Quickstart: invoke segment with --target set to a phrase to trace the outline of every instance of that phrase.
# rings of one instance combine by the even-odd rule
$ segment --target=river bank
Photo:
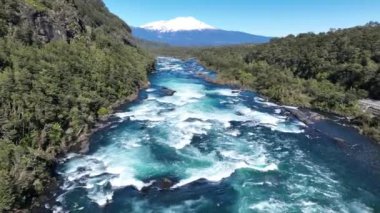
[[[345,125],[349,125],[354,128],[358,131],[363,135],[369,137],[375,144],[380,144],[380,137],[373,128],[368,126],[367,116],[363,111],[360,116],[350,116],[344,115],[338,112],[332,112],[326,111],[319,109],[297,105],[293,103],[285,101],[283,102],[276,100],[274,100],[269,97],[259,94],[263,99],[279,104],[286,105],[290,105],[298,108],[302,110],[289,110],[293,115],[306,123],[312,122],[311,123],[315,122],[315,118],[322,119],[325,117],[322,115],[329,115],[326,117],[332,117],[330,116],[338,117],[341,123]],[[220,72],[216,71],[219,77],[217,78],[211,79],[206,76],[199,75],[207,81],[221,85],[229,85],[235,88],[243,89],[252,91],[256,93],[256,90],[242,84],[240,81],[231,79],[225,79],[221,77]],[[198,63],[202,64],[206,69],[213,69],[213,66],[206,66],[207,63],[200,60],[196,59]]]
[[[54,161],[51,170],[57,171],[57,165],[62,162],[62,159],[65,159],[69,153],[85,154],[89,151],[90,141],[90,137],[95,133],[99,131],[108,127],[114,123],[113,117],[115,112],[122,107],[134,101],[138,98],[139,92],[143,89],[149,87],[150,84],[148,80],[138,89],[134,93],[127,97],[114,103],[109,107],[110,111],[108,114],[99,119],[89,131],[81,133],[78,137],[77,141],[73,144],[68,147],[63,148]],[[31,206],[31,212],[37,212],[41,213],[46,212],[46,213],[51,212],[49,209],[55,203],[55,199],[56,193],[60,193],[60,186],[63,182],[59,179],[59,175],[55,173],[52,178],[57,180],[52,181],[50,185],[45,186],[45,193],[36,200]]]
[[[202,212],[248,212],[264,208],[269,211],[281,209],[281,211],[305,211],[311,207],[307,204],[312,202],[312,208],[321,211],[337,211],[343,209],[348,212],[356,208],[366,209],[370,211],[379,209],[377,185],[379,158],[369,141],[359,141],[361,136],[354,131],[327,119],[306,125],[285,109],[291,107],[278,105],[267,101],[253,92],[207,82],[195,74],[202,69],[196,63],[168,58],[159,58],[157,71],[150,75],[151,87],[142,90],[137,100],[132,103],[120,108],[112,125],[102,129],[91,136],[91,148],[86,154],[72,155],[60,164],[57,172],[62,180],[61,191],[57,192],[54,210],[71,211],[145,212],[149,210],[160,212],[167,210]],[[333,140],[329,132],[354,139],[343,145]],[[328,129],[321,132],[314,130],[308,125],[318,125],[318,129]]]
[[[54,157],[50,157],[51,165],[48,169],[54,171],[50,179],[50,184],[46,186],[43,194],[33,201],[30,208],[32,212],[52,212],[46,209],[46,206],[51,206],[54,202],[54,198],[56,195],[56,193],[60,191],[59,186],[63,183],[59,178],[59,176],[56,172],[58,164],[70,153],[75,153],[82,154],[87,153],[90,145],[90,137],[95,133],[107,127],[113,123],[112,118],[115,112],[123,106],[132,102],[137,99],[140,91],[145,88],[149,87],[150,83],[147,79],[145,82],[140,82],[139,86],[132,94],[113,103],[107,107],[108,113],[98,118],[93,125],[89,126],[88,130],[83,131],[77,135],[77,139],[73,142],[68,143],[68,146],[61,147]],[[147,75],[154,71],[155,67],[155,63],[151,63],[147,70]]]
[[[91,135],[100,130],[107,127],[113,123],[114,122],[112,118],[113,118],[115,112],[121,107],[134,101],[138,98],[139,93],[141,90],[149,87],[149,82],[147,82],[132,94],[129,96],[115,103],[110,107],[109,108],[111,109],[109,113],[101,118],[97,123],[95,123],[94,127],[88,132],[81,134],[78,139],[78,142],[74,144],[65,151],[65,154],[71,152],[83,154],[87,152],[88,152],[89,146],[89,139]]]

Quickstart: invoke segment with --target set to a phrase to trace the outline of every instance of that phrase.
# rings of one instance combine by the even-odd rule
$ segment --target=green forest
[[[380,142],[380,119],[365,113],[359,108],[358,100],[368,98],[380,100],[380,23],[371,22],[365,25],[348,29],[333,29],[328,32],[319,34],[307,33],[296,36],[290,35],[284,38],[274,39],[268,44],[258,45],[247,45],[227,47],[203,48],[181,50],[176,48],[162,49],[162,53],[196,57],[206,66],[218,72],[218,82],[237,85],[254,90],[274,101],[285,104],[304,107],[337,114],[349,118],[350,122],[358,127],[362,132]]]
[[[153,58],[137,47],[131,35],[129,26],[108,11],[101,0],[0,0],[0,196],[0,211],[28,208],[32,205],[38,206],[42,197],[55,185],[54,166],[56,157],[64,153],[77,143],[84,134],[88,133],[97,121],[111,112],[116,103],[136,93],[138,89],[147,83],[147,75],[153,64]]]
[[[42,205],[56,185],[55,168],[57,158],[62,156],[85,139],[98,122],[107,117],[117,105],[135,95],[139,89],[147,85],[149,71],[153,70],[154,62],[153,54],[163,54],[181,57],[197,57],[202,64],[218,72],[218,83],[228,84],[254,90],[275,102],[338,114],[345,117],[363,133],[380,143],[380,118],[364,113],[357,104],[360,99],[380,99],[380,24],[373,22],[366,25],[347,29],[333,29],[325,33],[307,33],[272,39],[270,43],[259,45],[250,45],[204,48],[172,48],[167,45],[135,40],[131,35],[131,28],[117,17],[109,12],[102,0],[0,0],[0,212],[21,209],[37,208]]]

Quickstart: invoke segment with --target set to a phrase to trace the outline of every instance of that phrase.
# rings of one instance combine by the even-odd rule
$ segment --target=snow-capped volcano
[[[172,32],[182,31],[203,30],[215,30],[216,28],[196,19],[197,18],[191,17],[179,17],[169,20],[165,20],[152,22],[141,26],[141,28],[163,32]]]
[[[178,17],[173,19],[164,21],[157,21],[143,25],[140,27],[132,27],[132,32],[134,36],[140,39],[150,41],[164,43],[175,46],[216,46],[229,45],[253,43],[264,43],[269,41],[270,37],[249,34],[249,33],[219,29],[200,21],[193,17]]]

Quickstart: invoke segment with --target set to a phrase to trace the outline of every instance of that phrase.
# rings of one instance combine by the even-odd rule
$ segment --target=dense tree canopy
[[[52,177],[53,173],[54,158],[74,144],[80,136],[88,132],[99,118],[108,114],[112,109],[113,104],[133,94],[147,82],[147,73],[154,60],[135,46],[128,26],[109,12],[101,0],[0,0],[0,211],[15,208],[23,208],[36,203],[36,198],[43,194],[54,181]]]
[[[253,46],[242,46],[180,50],[176,49],[162,49],[166,52],[198,57],[201,62],[219,72],[219,81],[223,83],[237,84],[255,90],[273,100],[286,104],[297,105],[340,114],[351,117],[363,132],[380,141],[380,123],[377,117],[370,118],[359,109],[357,100],[363,98],[380,99],[380,24],[372,22],[364,26],[347,29],[331,30],[330,32],[317,34],[308,33],[295,36],[291,35],[280,39],[274,39],[268,44]]]

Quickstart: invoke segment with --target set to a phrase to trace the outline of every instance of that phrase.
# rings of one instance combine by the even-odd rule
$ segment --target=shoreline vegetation
[[[61,153],[54,157],[56,163],[63,158],[69,153],[84,154],[89,151],[90,143],[90,137],[95,133],[104,129],[115,123],[112,119],[114,112],[123,106],[131,103],[137,99],[140,91],[145,88],[149,87],[149,82],[146,82],[142,87],[138,88],[135,92],[128,96],[119,100],[107,108],[109,109],[108,113],[99,118],[87,132],[83,132],[70,146],[65,148]],[[46,211],[45,205],[52,205],[56,202],[54,197],[56,192],[60,190],[59,187],[62,184],[60,179],[57,179],[48,186],[46,191],[41,194],[40,198],[36,202],[31,205],[32,210],[37,212],[40,211]],[[56,164],[52,166],[54,169],[54,173],[51,178],[57,178],[56,173],[55,175]],[[44,205],[39,205],[43,203]]]
[[[93,127],[87,132],[83,133],[78,139],[76,143],[72,144],[64,153],[65,154],[70,153],[70,152],[83,154],[87,152],[88,152],[90,144],[89,140],[91,136],[92,135],[97,132],[113,124],[112,117],[113,117],[115,112],[121,107],[131,103],[135,101],[138,97],[141,90],[149,87],[149,82],[147,81],[144,85],[138,88],[135,92],[128,96],[119,100],[111,105],[112,106],[108,107],[109,111],[104,116],[100,117],[98,121],[94,123]]]
[[[345,126],[349,126],[354,128],[361,134],[368,137],[370,140],[379,145],[375,140],[367,135],[362,133],[360,128],[352,124],[352,120],[349,118],[339,114],[332,112],[323,111],[316,109],[291,105],[285,105],[285,103],[280,102],[273,100],[268,97],[261,94],[257,94],[259,97],[264,99],[264,101],[268,101],[273,103],[278,104],[282,107],[282,109],[289,113],[296,118],[307,125],[309,129],[310,128],[325,135],[338,143],[344,144],[345,140],[339,137],[333,136],[317,128],[315,124],[321,121],[326,120],[333,120],[341,125]],[[256,93],[258,92],[251,88],[245,87],[236,82],[231,84],[231,82],[227,83],[218,79],[215,80],[207,78],[206,76],[198,75],[202,78],[208,82],[224,86],[230,86],[237,89],[242,90],[246,90],[251,91]],[[198,63],[202,63],[199,60]],[[211,70],[213,68],[208,68]],[[186,57],[181,59],[185,59]]]
[[[343,30],[336,30],[323,34],[304,34],[274,40],[267,44],[255,46],[251,45],[214,48],[174,48],[163,45],[135,40],[128,25],[114,15],[110,13],[101,0],[0,0],[0,211],[26,211],[41,208],[57,186],[56,167],[57,159],[69,151],[86,151],[88,145],[88,138],[93,132],[105,127],[112,111],[122,105],[135,99],[139,90],[148,85],[148,74],[154,67],[154,59],[152,54],[163,54],[179,57],[184,55],[198,58],[201,63],[218,73],[218,82],[225,84],[233,84],[253,90],[275,102],[328,111],[349,117],[366,134],[380,141],[380,120],[362,113],[356,104],[359,98],[380,98],[380,32],[378,23],[370,23],[366,26]]]
[[[325,119],[323,115],[318,112],[330,114],[328,115],[336,116],[343,120],[351,126],[358,130],[360,134],[367,136],[376,143],[380,145],[380,135],[377,131],[380,127],[380,123],[379,118],[375,117],[368,113],[364,112],[359,109],[359,106],[354,106],[358,109],[355,109],[355,114],[348,113],[344,112],[334,111],[318,108],[314,108],[308,105],[300,105],[296,103],[274,99],[271,96],[265,95],[261,93],[255,89],[242,85],[239,81],[227,79],[219,79],[210,81],[221,85],[228,85],[251,91],[256,92],[263,98],[267,101],[282,105],[286,105],[293,106],[298,108],[297,112],[293,110],[286,110],[298,119],[305,123],[311,122],[315,122],[314,118],[317,117],[319,121],[319,119]],[[211,66],[207,66],[206,62],[198,61],[202,64],[207,68],[211,70],[216,70]],[[308,116],[308,115],[311,111],[312,115]],[[218,72],[218,76],[221,71]]]
[[[216,81],[220,83],[238,86],[252,90],[266,97],[271,101],[286,105],[290,105],[322,112],[333,113],[346,118],[352,126],[356,127],[363,134],[368,136],[378,143],[380,142],[380,118],[364,112],[359,106],[358,100],[368,98],[380,100],[380,23],[371,22],[363,26],[345,29],[333,29],[328,32],[316,34],[312,33],[306,33],[296,36],[290,35],[283,38],[277,38],[266,44],[258,45],[247,45],[201,48],[188,48],[172,47],[161,44],[154,45],[148,42],[142,42],[141,46],[157,55],[164,55],[182,58],[195,58],[208,69],[214,70],[218,73]]]
[[[101,121],[106,119],[113,109],[137,96],[137,91],[148,84],[148,74],[154,67],[154,58],[136,45],[129,26],[108,11],[102,0],[0,0],[0,200],[0,211],[30,211],[43,208],[43,204],[49,199],[57,185],[56,167],[58,158],[78,146],[85,145],[90,133],[102,126]]]

